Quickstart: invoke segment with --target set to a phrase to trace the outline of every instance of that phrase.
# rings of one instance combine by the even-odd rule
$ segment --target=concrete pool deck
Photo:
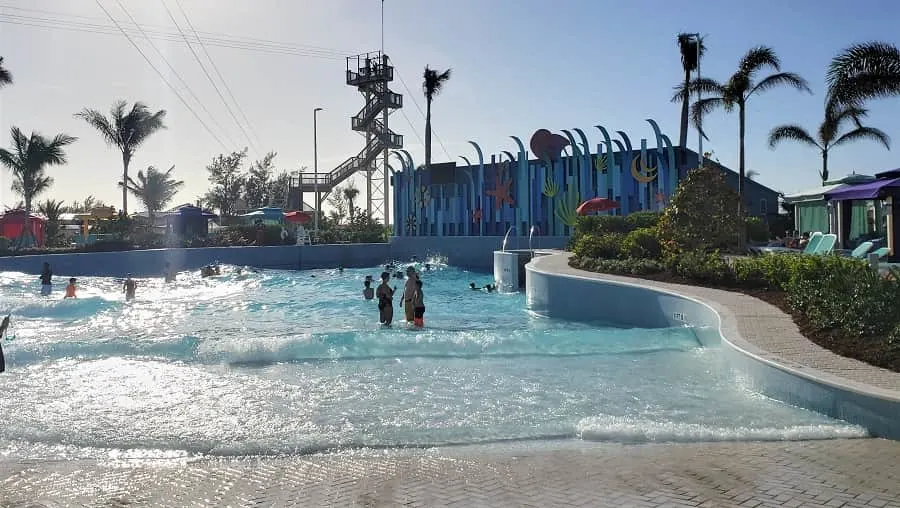
[[[485,447],[478,446],[376,453],[357,453],[277,458],[165,460],[0,461],[0,506],[475,506],[718,507],[900,507],[900,442],[878,439],[816,441],[691,443],[629,445],[572,441],[524,443]],[[542,268],[569,275],[634,283],[696,297],[722,310],[727,305],[744,340],[761,356],[788,366],[886,396],[898,392],[900,375],[835,355],[804,339],[788,317],[767,303],[736,293],[596,274],[569,268],[565,256],[547,256]]]

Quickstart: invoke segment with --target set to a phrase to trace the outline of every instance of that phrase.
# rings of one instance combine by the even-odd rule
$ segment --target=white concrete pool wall
[[[765,358],[765,353],[742,338],[734,312],[720,304],[666,290],[644,286],[635,278],[633,283],[554,272],[545,268],[550,257],[538,257],[526,266],[526,296],[529,309],[544,316],[577,321],[601,321],[630,327],[653,328],[689,326],[694,329],[701,343],[707,346],[719,345],[729,364],[740,378],[756,391],[781,401],[862,426],[874,436],[898,440],[900,436],[900,401],[894,392],[856,383],[812,369],[806,366],[783,361],[778,362]]]

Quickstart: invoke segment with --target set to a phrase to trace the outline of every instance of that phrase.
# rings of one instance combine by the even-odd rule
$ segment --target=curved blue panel
[[[403,155],[398,151],[395,150],[390,153],[395,156],[400,160],[401,164],[402,171],[405,171],[407,168],[407,162]]]
[[[510,160],[510,162],[515,162],[516,160],[516,159],[512,154],[511,152],[507,151],[503,151],[502,153],[506,155]]]
[[[462,171],[466,176],[469,183],[468,187],[469,207],[464,214],[466,236],[472,236],[472,214],[475,208],[475,185],[471,170],[466,169]]]
[[[472,164],[468,158],[464,156],[459,156],[459,158],[463,159],[467,166],[471,167],[472,165]]]
[[[526,153],[526,150],[524,146],[522,141],[516,136],[510,136],[516,143],[518,146],[520,153]]]
[[[662,135],[661,131],[656,121],[648,118],[646,120],[651,126],[654,132],[656,139],[657,150],[662,152],[663,148]]]
[[[676,162],[673,144],[667,135],[663,134],[661,135],[665,147],[668,164],[669,178],[667,181],[667,187],[664,191],[667,197],[674,193],[676,187],[679,179],[678,168]]]
[[[572,129],[578,134],[582,142],[583,149],[584,155],[590,155],[590,146],[586,135],[582,129],[578,128]]]
[[[479,164],[483,166],[484,162],[484,159],[482,150],[479,145],[475,142],[471,140],[467,142],[472,145],[475,149],[477,153],[479,160]]]
[[[633,146],[629,138],[625,132],[621,131],[616,131],[617,134],[621,137],[625,144],[625,146],[628,152],[634,151],[633,150]],[[623,166],[625,165],[625,161],[623,158]]]
[[[567,137],[572,148],[573,153],[572,156],[576,157],[580,157],[582,152],[575,140],[575,139],[571,132],[568,130],[563,129],[562,131]]]
[[[397,150],[400,152],[404,154],[407,159],[407,163],[409,168],[410,168],[410,171],[414,171],[415,169],[414,161],[413,160],[410,153],[406,150]]]
[[[613,140],[613,142],[619,150],[619,154],[621,159],[621,163],[617,169],[614,180],[615,185],[613,191],[615,195],[619,196],[621,214],[626,216],[629,212],[628,201],[628,195],[625,182],[631,179],[625,175],[630,163],[630,155],[631,151],[629,146],[627,151],[625,146],[618,140]]]

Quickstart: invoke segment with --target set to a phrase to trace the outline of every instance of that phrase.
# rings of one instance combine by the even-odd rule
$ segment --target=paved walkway
[[[628,445],[571,441],[525,443],[500,447],[466,447],[421,451],[247,459],[203,459],[191,461],[82,461],[26,463],[0,460],[0,506],[450,506],[477,507],[481,506],[704,507],[900,507],[900,442],[870,439],[795,442],[751,443],[747,442]],[[651,285],[697,296],[724,312],[730,306],[740,333],[751,343],[768,350],[769,358],[811,367],[877,389],[895,392],[900,383],[898,375],[839,357],[803,339],[789,318],[770,305],[736,293],[647,282]],[[561,256],[554,260],[554,270],[583,276],[622,279],[572,270]]]
[[[675,292],[699,299],[709,304],[723,316],[730,315],[734,317],[739,332],[743,339],[755,348],[754,352],[768,359],[811,372],[815,370],[838,381],[845,380],[857,388],[889,395],[900,399],[900,374],[873,366],[860,361],[840,356],[806,339],[791,318],[776,307],[760,300],[740,293],[700,287],[666,283],[590,272],[573,268],[568,265],[568,255],[547,256],[541,260],[541,268],[552,272],[597,279],[633,283]]]

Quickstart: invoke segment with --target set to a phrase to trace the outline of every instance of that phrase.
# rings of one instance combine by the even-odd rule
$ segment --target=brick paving
[[[101,506],[262,506],[535,507],[568,506],[615,507],[900,507],[900,442],[872,439],[793,442],[690,443],[629,445],[572,441],[361,454],[353,453],[282,458],[166,460],[34,462],[0,460],[0,507]],[[900,385],[898,375],[835,355],[806,341],[788,318],[766,303],[736,293],[656,283],[645,284],[700,297],[721,311],[732,312],[738,330],[748,342],[766,350],[768,358],[801,364],[878,389],[895,392]],[[561,256],[553,261],[554,270],[592,277],[623,279],[572,270]]]

